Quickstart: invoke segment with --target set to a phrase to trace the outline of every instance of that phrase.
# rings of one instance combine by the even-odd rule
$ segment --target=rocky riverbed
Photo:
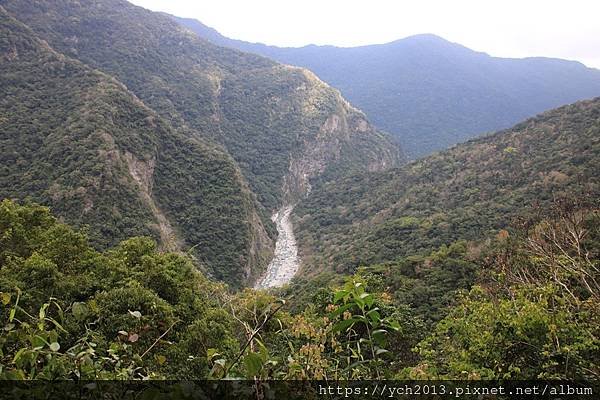
[[[265,276],[257,282],[255,288],[267,288],[283,286],[291,280],[297,272],[299,267],[299,262],[297,246],[290,217],[293,210],[293,206],[284,206],[277,212],[273,214],[272,219],[276,224],[278,236],[273,260],[269,263]]]

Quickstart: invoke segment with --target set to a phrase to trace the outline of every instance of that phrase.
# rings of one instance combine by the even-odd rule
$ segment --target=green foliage
[[[387,343],[394,347],[400,337],[399,324],[392,317],[392,308],[385,306],[378,297],[365,291],[364,284],[350,279],[347,284],[336,292],[330,292],[334,304],[328,304],[326,314],[324,308],[308,307],[301,312],[292,314],[282,309],[286,303],[260,292],[246,291],[235,297],[231,311],[237,321],[242,325],[246,340],[245,344],[233,359],[229,359],[215,349],[209,349],[207,355],[212,361],[211,378],[282,379],[352,379],[390,376],[391,350],[386,349]]]
[[[225,353],[237,348],[237,341],[231,327],[231,316],[222,312],[220,298],[227,295],[225,288],[209,282],[196,269],[189,259],[180,255],[157,252],[155,243],[150,238],[132,238],[103,253],[99,253],[90,247],[85,236],[60,223],[44,208],[37,206],[20,206],[5,199],[0,205],[0,237],[4,238],[0,247],[0,276],[1,322],[5,328],[0,342],[3,371],[5,378],[58,378],[115,379],[172,376],[193,378],[207,375],[206,347],[221,347]]]
[[[320,270],[327,268],[339,273],[354,273],[359,266],[398,261],[408,256],[423,255],[458,240],[478,241],[494,236],[509,226],[512,220],[529,212],[531,204],[546,208],[557,195],[566,193],[576,198],[597,197],[600,192],[597,167],[600,162],[600,99],[576,103],[551,111],[516,126],[512,129],[474,140],[399,168],[384,172],[358,175],[333,183],[328,183],[314,188],[311,196],[301,202],[295,209],[295,232],[300,245],[300,254],[308,270]],[[508,153],[503,150],[510,147],[518,149]]]
[[[600,375],[600,309],[599,260],[600,216],[597,205],[587,208],[574,207],[568,203],[559,202],[548,216],[538,217],[526,223],[525,237],[507,241],[504,250],[500,249],[491,258],[479,285],[474,287],[436,327],[435,331],[417,347],[423,360],[415,367],[407,370],[403,375],[416,379],[597,379]]]
[[[408,306],[413,314],[430,325],[444,317],[449,307],[453,305],[457,290],[468,290],[474,283],[480,267],[477,263],[484,257],[481,253],[485,250],[472,243],[461,241],[445,246],[425,256],[413,256],[405,257],[396,262],[359,268],[359,275],[371,275],[377,278],[376,289],[390,294],[394,304],[399,307]]]
[[[434,334],[419,345],[419,351],[424,360],[408,374],[415,379],[560,379],[594,379],[599,376],[600,344],[597,338],[600,311],[597,304],[585,302],[576,311],[570,307],[568,301],[556,286],[537,287],[524,286],[514,289],[512,298],[495,299],[477,286],[438,326]]]
[[[60,223],[40,206],[20,206],[6,199],[0,206],[0,261],[0,379],[148,379],[246,378],[259,381],[274,379],[358,379],[404,377],[418,379],[597,378],[600,371],[598,260],[600,255],[600,227],[597,207],[561,203],[524,225],[525,234],[501,235],[493,242],[478,248],[460,241],[423,257],[408,258],[402,262],[364,268],[340,287],[329,280],[330,287],[316,292],[307,282],[305,289],[314,294],[315,304],[301,298],[292,306],[266,292],[249,289],[231,294],[225,286],[209,282],[184,255],[156,252],[156,244],[149,238],[131,238],[102,253],[92,250],[83,234]],[[455,300],[456,289],[469,287],[473,281],[479,285]],[[419,280],[431,284],[426,296],[419,297],[424,285]],[[481,273],[472,276],[476,264]]]
[[[267,262],[271,240],[260,223],[259,208],[232,158],[217,146],[197,136],[186,137],[145,105],[115,79],[55,52],[35,36],[30,29],[0,11],[1,47],[6,54],[16,54],[0,64],[0,84],[3,88],[0,98],[0,141],[2,145],[0,184],[0,198],[26,199],[49,205],[59,215],[75,226],[88,226],[92,243],[98,248],[104,249],[132,236],[141,235],[151,236],[167,249],[193,247],[201,265],[216,277],[238,286],[250,278],[245,272],[249,267],[253,272]]]
[[[38,202],[51,205],[60,214],[76,225],[88,224],[92,227],[94,243],[104,247],[134,234],[159,235],[152,227],[152,216],[136,193],[135,183],[124,174],[127,168],[119,158],[116,149],[131,152],[144,160],[153,150],[156,130],[143,120],[151,115],[135,104],[118,85],[105,77],[59,55],[47,48],[24,26],[0,11],[0,46],[8,52],[15,52],[15,57],[0,63],[0,84],[3,88],[0,103],[0,141],[2,145],[0,184],[0,198],[29,198]]]
[[[95,343],[101,337],[86,326],[86,333],[69,347],[64,348],[68,333],[61,324],[70,314],[64,312],[56,300],[51,298],[49,303],[44,303],[36,314],[32,315],[19,306],[19,291],[17,291],[15,303],[3,302],[4,311],[9,311],[9,316],[3,328],[3,334],[0,340],[0,353],[2,357],[0,372],[1,379],[41,379],[45,380],[62,379],[125,379],[158,378],[144,368],[141,358],[133,352],[133,346],[126,342],[136,342],[132,336],[125,336],[125,340],[112,342],[107,350]],[[76,312],[74,307],[72,313],[75,318],[81,319],[81,305]],[[48,315],[55,314],[59,320]]]
[[[24,206],[5,199],[0,205],[0,378],[86,379],[205,378],[290,379],[387,378],[396,376],[457,378],[598,378],[599,230],[597,207],[550,207],[557,192],[581,199],[598,197],[599,100],[578,103],[545,114],[507,131],[462,145],[391,172],[346,176],[361,169],[377,170],[398,161],[397,149],[336,93],[305,70],[277,65],[264,59],[214,47],[177,28],[171,20],[116,0],[94,2],[44,1],[1,0],[0,4],[35,29],[35,33],[0,8],[0,105],[0,140],[3,146],[0,188],[1,197],[26,199]],[[273,230],[267,211],[302,194],[310,177],[311,196],[298,204],[298,234],[308,277],[279,292],[301,290],[291,304],[263,291],[230,292],[228,287],[208,280],[196,267],[237,287],[253,279],[271,255]],[[534,200],[549,213],[525,226],[525,236],[508,226],[511,219],[531,213],[521,208]],[[69,227],[30,200],[44,202],[77,228]],[[470,288],[479,284],[456,302],[456,293]],[[189,247],[188,254],[161,252]],[[70,57],[56,53],[40,37]],[[344,284],[342,275],[356,273]]]
[[[340,333],[343,337],[337,350],[343,353],[338,356],[347,363],[340,375],[350,379],[373,377],[379,379],[383,378],[384,355],[390,352],[385,348],[389,332],[400,330],[400,324],[387,316],[382,315],[381,308],[377,306],[375,296],[365,291],[364,283],[350,279],[343,288],[335,292],[333,300],[335,306],[329,316],[335,322],[330,329],[332,334]]]

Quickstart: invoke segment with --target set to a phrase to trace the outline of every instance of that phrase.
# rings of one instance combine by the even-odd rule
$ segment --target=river
[[[274,256],[268,267],[265,276],[254,286],[259,289],[278,287],[288,284],[297,272],[299,267],[299,262],[297,246],[291,221],[291,214],[293,210],[293,206],[283,206],[280,210],[273,214],[272,219],[276,224],[278,235]]]

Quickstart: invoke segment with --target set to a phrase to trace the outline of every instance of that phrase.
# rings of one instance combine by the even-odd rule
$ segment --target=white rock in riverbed
[[[266,274],[262,279],[258,281],[255,287],[261,289],[275,287],[279,287],[289,283],[297,272],[299,267],[299,261],[297,247],[290,216],[294,206],[285,206],[273,215],[272,219],[276,224],[278,235],[274,257],[268,266]]]

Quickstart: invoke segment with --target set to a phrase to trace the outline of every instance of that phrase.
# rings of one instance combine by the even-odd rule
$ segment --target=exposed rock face
[[[149,194],[152,192],[153,177],[155,165],[156,163],[154,157],[146,161],[137,159],[131,152],[125,152],[124,157],[127,163],[130,174],[132,177],[140,187],[144,193]]]
[[[359,166],[364,170],[373,171],[381,171],[399,165],[403,160],[403,156],[395,145],[391,145],[387,148],[383,147],[369,149],[363,148],[365,138],[370,138],[379,134],[374,127],[369,124],[362,113],[351,106],[340,96],[339,102],[340,108],[329,116],[315,136],[304,141],[300,150],[291,156],[288,173],[284,178],[284,204],[294,204],[309,194],[311,189],[310,180],[325,174],[328,168],[350,169]]]
[[[131,152],[126,152],[122,155],[126,162],[131,176],[140,188],[140,195],[152,212],[157,222],[161,240],[160,247],[166,251],[174,251],[179,249],[179,247],[174,229],[165,215],[155,202],[152,196],[153,178],[154,170],[156,163],[155,157],[145,161],[137,159]]]

